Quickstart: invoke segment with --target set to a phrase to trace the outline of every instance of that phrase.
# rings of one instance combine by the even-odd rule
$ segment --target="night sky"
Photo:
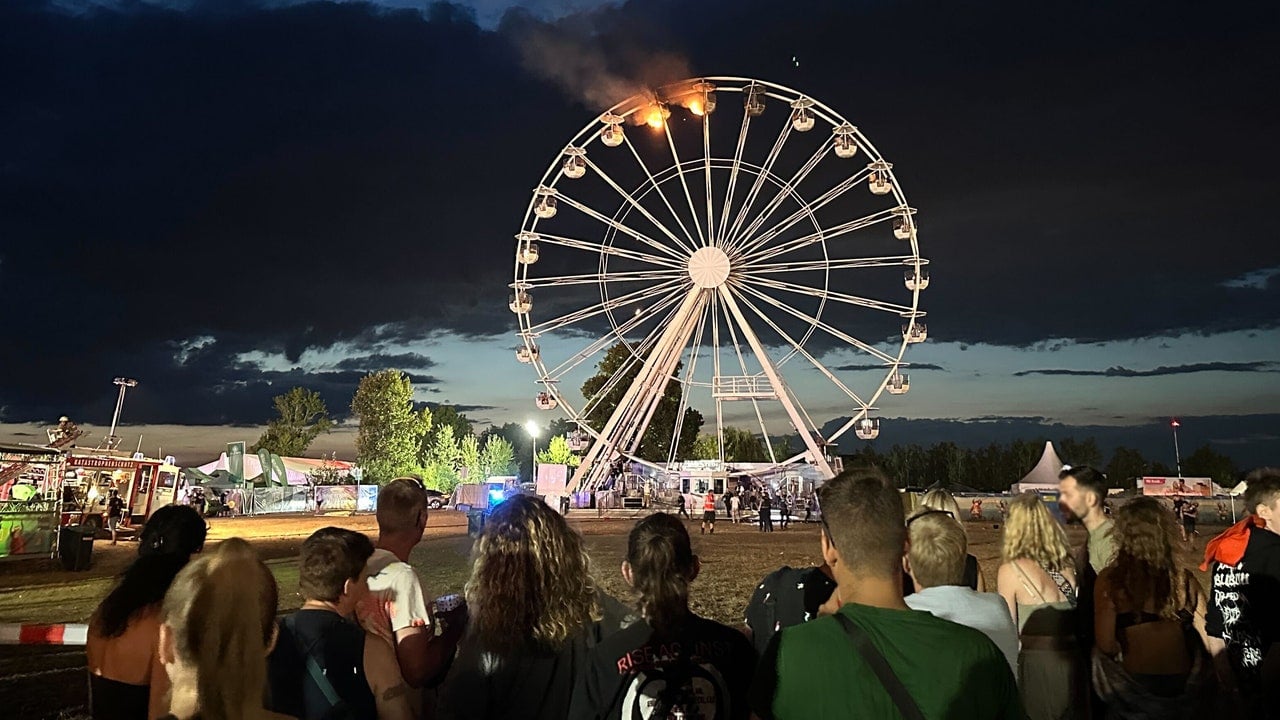
[[[298,384],[318,390],[340,416],[365,372],[393,366],[411,373],[422,401],[454,403],[483,425],[533,417],[534,376],[513,359],[515,321],[506,306],[513,242],[534,185],[569,137],[602,110],[596,86],[632,87],[694,75],[752,76],[803,89],[852,119],[890,160],[920,217],[922,252],[932,260],[932,282],[924,297],[930,340],[911,349],[913,392],[883,402],[880,444],[1096,435],[1105,447],[1125,442],[1171,464],[1168,417],[1181,416],[1183,454],[1207,442],[1247,466],[1280,461],[1280,244],[1273,217],[1280,194],[1280,16],[1273,2],[957,3],[950,0],[877,1],[635,0],[631,2],[315,3],[277,1],[9,0],[0,11],[0,440],[30,441],[36,428],[63,415],[100,427],[110,422],[118,374],[141,380],[125,404],[125,442],[206,461],[228,440],[253,440],[271,413],[271,398]],[[351,456],[350,427],[316,445]]]

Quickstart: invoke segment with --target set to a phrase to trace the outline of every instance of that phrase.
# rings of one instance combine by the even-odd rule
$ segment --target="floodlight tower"
[[[107,450],[115,450],[122,438],[116,435],[116,431],[127,389],[137,386],[138,381],[134,379],[122,377],[116,377],[112,383],[120,387],[111,427],[109,434],[104,440]]]

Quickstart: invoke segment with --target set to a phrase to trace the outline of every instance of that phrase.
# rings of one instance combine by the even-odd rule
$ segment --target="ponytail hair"
[[[235,720],[261,715],[267,679],[267,651],[275,637],[275,616],[278,594],[276,581],[248,543],[237,537],[221,543],[215,552],[190,564],[179,573],[164,600],[161,618],[172,634],[175,653],[180,661],[191,668],[196,679],[200,715],[203,720]]]
[[[632,585],[639,595],[639,609],[653,629],[660,635],[671,633],[688,615],[689,588],[696,565],[696,558],[692,551],[690,537],[684,525],[674,516],[664,513],[655,513],[641,520],[633,527],[628,539],[627,561],[630,566]]]

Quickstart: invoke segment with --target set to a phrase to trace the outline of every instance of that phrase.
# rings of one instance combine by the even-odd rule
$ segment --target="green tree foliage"
[[[459,443],[458,454],[458,464],[460,472],[466,482],[476,482],[482,480],[481,459],[481,452],[478,438],[473,434],[469,434],[462,437]]]
[[[531,477],[532,471],[533,449],[531,445],[532,439],[524,425],[508,422],[501,426],[492,426],[485,430],[481,437],[481,445],[485,445],[490,438],[497,437],[504,439],[512,453],[512,465],[511,470],[497,473],[488,473],[497,475],[517,474],[524,477]]]
[[[432,427],[424,437],[424,455],[434,442],[436,434],[444,427],[451,427],[454,438],[458,440],[468,435],[474,434],[474,428],[472,422],[465,415],[458,412],[455,406],[449,405],[440,405],[431,410]]]
[[[278,416],[271,420],[257,442],[248,449],[252,454],[264,448],[276,454],[287,457],[297,457],[302,455],[319,434],[328,432],[333,424],[320,393],[296,386],[284,394],[274,397],[273,402]]]
[[[1132,488],[1136,486],[1134,479],[1144,476],[1147,472],[1147,462],[1140,451],[1129,447],[1119,446],[1113,451],[1112,456],[1104,471],[1107,476],[1109,486],[1119,488]]]
[[[1055,444],[1058,453],[1063,462],[1075,466],[1088,465],[1098,469],[1103,465],[1103,454],[1092,437],[1088,438],[1083,441],[1078,441],[1068,436]]]
[[[381,483],[417,469],[419,465],[419,451],[422,438],[432,425],[429,410],[415,411],[413,400],[413,386],[410,378],[398,370],[388,369],[365,376],[361,381],[352,400],[351,410],[360,423],[356,441],[357,461],[370,481]]]
[[[1237,478],[1237,471],[1233,461],[1227,456],[1214,450],[1211,445],[1205,444],[1196,450],[1183,461],[1183,475],[1191,477],[1210,477],[1215,482],[1224,487],[1234,486]]]
[[[557,435],[552,437],[547,448],[538,452],[537,457],[539,463],[567,465],[569,467],[577,467],[582,459],[571,450],[566,437],[562,435]]]
[[[688,459],[699,460],[714,460],[719,458],[718,441],[715,435],[704,433],[700,433],[697,438],[693,448]]]
[[[749,430],[732,426],[725,426],[723,430],[725,457],[725,462],[769,462],[768,450],[761,436],[756,435]]]
[[[586,380],[581,388],[584,397],[594,400],[597,396],[603,394],[586,418],[587,424],[596,429],[602,428],[614,411],[639,371],[640,363],[632,363],[617,381],[609,385],[611,379],[621,372],[631,352],[629,345],[618,343],[609,349],[598,365],[596,374]],[[675,432],[681,396],[681,384],[673,379],[668,381],[662,398],[642,438],[637,454],[644,459],[656,462],[665,462],[668,458]],[[692,408],[686,408],[683,417],[679,419],[681,429],[679,446],[676,450],[675,459],[682,460],[691,457],[703,420],[701,413]],[[679,365],[675,375],[679,375]]]
[[[487,477],[513,474],[516,468],[513,446],[504,436],[493,434],[486,436],[480,452],[480,476],[474,482],[482,482]]]

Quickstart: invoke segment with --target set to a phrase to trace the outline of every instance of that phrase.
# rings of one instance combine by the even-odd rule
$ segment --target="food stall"
[[[0,559],[26,557],[50,557],[56,544],[61,481],[66,455],[61,449],[23,444],[2,444],[0,448]]]

